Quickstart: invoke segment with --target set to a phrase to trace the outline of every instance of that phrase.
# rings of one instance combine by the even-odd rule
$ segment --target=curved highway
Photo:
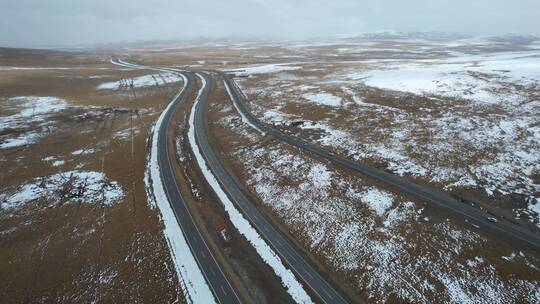
[[[169,202],[190,249],[210,288],[217,302],[220,303],[235,304],[241,302],[225,276],[212,254],[205,240],[197,227],[195,222],[179,189],[172,167],[173,166],[168,154],[169,150],[168,130],[171,119],[177,107],[189,94],[192,90],[194,81],[192,73],[182,72],[171,69],[163,68],[163,69],[140,66],[122,61],[118,59],[117,63],[130,68],[145,68],[178,73],[184,76],[185,83],[180,93],[174,98],[166,109],[165,115],[159,129],[153,136],[158,136],[157,158],[163,186]],[[212,298],[207,300],[212,303]]]
[[[224,75],[226,81],[224,81],[233,103],[240,113],[253,125],[260,131],[270,135],[279,140],[293,146],[310,152],[316,155],[388,184],[398,189],[417,196],[437,205],[451,210],[462,216],[472,222],[491,229],[520,242],[536,250],[540,250],[540,237],[529,231],[511,223],[502,221],[490,220],[487,214],[473,207],[459,201],[444,192],[416,184],[398,176],[391,174],[368,165],[356,163],[348,159],[322,149],[300,138],[289,135],[261,121],[254,115],[250,111],[244,99],[244,95],[234,81],[229,76]]]
[[[209,168],[214,174],[233,203],[241,210],[244,215],[258,231],[259,233],[285,263],[318,297],[321,302],[334,304],[348,303],[304,258],[296,247],[280,232],[274,226],[255,206],[252,202],[247,199],[231,175],[223,166],[217,158],[208,140],[204,125],[204,118],[203,113],[208,100],[209,93],[214,84],[213,80],[206,75],[202,74],[206,81],[206,85],[203,89],[200,100],[195,109],[194,122],[196,140]]]
[[[158,162],[165,191],[169,201],[192,253],[196,260],[200,268],[216,299],[220,303],[240,303],[239,299],[213,256],[202,235],[198,229],[185,201],[182,197],[172,168],[172,164],[168,154],[169,148],[168,129],[171,118],[176,108],[190,91],[193,81],[193,77],[191,73],[183,73],[187,82],[183,91],[179,94],[166,114],[161,127],[158,132]]]

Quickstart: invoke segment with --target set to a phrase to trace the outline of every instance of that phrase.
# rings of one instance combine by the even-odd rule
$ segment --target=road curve
[[[279,232],[269,220],[257,209],[253,203],[249,201],[240,189],[234,179],[218,160],[208,140],[204,126],[204,110],[208,100],[208,96],[211,88],[214,84],[213,80],[205,74],[200,74],[205,78],[207,85],[203,90],[200,96],[200,100],[195,110],[194,122],[195,130],[195,137],[200,149],[201,153],[205,159],[208,166],[220,183],[222,187],[233,203],[236,205],[264,239],[280,257],[284,262],[295,274],[299,278],[317,295],[321,302],[334,304],[348,303],[304,258],[296,247],[283,234]]]
[[[478,224],[496,231],[536,250],[540,251],[540,237],[527,230],[510,223],[502,221],[496,222],[489,221],[487,214],[475,208],[464,203],[460,202],[449,195],[441,191],[416,184],[398,176],[383,171],[371,166],[354,162],[348,159],[322,149],[300,138],[289,135],[261,121],[254,115],[250,111],[244,99],[244,95],[236,84],[228,75],[224,75],[226,88],[227,87],[233,103],[240,113],[243,116],[260,131],[270,135],[279,140],[293,146],[310,152],[316,155],[388,184],[401,190],[412,194],[424,199],[441,207],[449,209],[474,223]]]
[[[192,253],[196,260],[200,268],[216,299],[220,303],[240,303],[239,299],[213,256],[202,235],[198,229],[185,201],[182,197],[172,168],[172,164],[168,154],[168,147],[169,143],[168,136],[168,127],[175,109],[186,96],[190,89],[194,81],[191,73],[181,73],[187,78],[186,89],[173,100],[170,109],[166,114],[164,118],[163,123],[158,131],[158,162],[165,191],[169,201]]]
[[[222,271],[207,245],[205,240],[197,227],[184,199],[181,194],[172,167],[172,163],[168,153],[169,151],[168,128],[172,117],[177,107],[187,96],[191,91],[194,82],[192,73],[182,72],[177,70],[165,68],[152,68],[133,64],[119,60],[115,62],[111,60],[112,63],[121,65],[132,68],[145,68],[162,71],[180,73],[185,81],[184,86],[179,94],[171,101],[170,106],[166,108],[166,112],[161,125],[155,136],[158,136],[157,159],[164,190],[176,218],[192,254],[203,274],[217,302],[224,304],[234,304],[241,303],[237,295]],[[212,298],[207,300],[212,303]]]

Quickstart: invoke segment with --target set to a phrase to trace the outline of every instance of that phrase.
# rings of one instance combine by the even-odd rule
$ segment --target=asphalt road
[[[213,256],[204,239],[197,227],[193,218],[181,194],[173,172],[171,160],[168,154],[169,149],[168,128],[172,116],[176,108],[181,102],[190,92],[194,82],[192,73],[182,73],[187,80],[180,94],[178,94],[172,102],[173,104],[165,115],[163,122],[158,132],[158,161],[165,192],[186,240],[215,298],[218,303],[240,303],[239,299]]]
[[[488,220],[489,215],[471,206],[461,202],[449,195],[441,191],[416,184],[398,176],[391,174],[368,165],[356,163],[348,159],[322,149],[300,138],[289,135],[261,121],[251,113],[245,102],[244,96],[233,80],[229,77],[225,75],[225,81],[228,85],[230,89],[233,101],[238,109],[250,122],[262,131],[270,135],[283,142],[307,151],[353,170],[359,173],[364,174],[380,181],[384,182],[405,192],[415,195],[441,207],[449,209],[473,223],[489,228],[493,232],[497,232],[504,236],[508,237],[536,250],[540,250],[540,237],[525,229],[518,226],[502,220],[495,222]]]
[[[293,271],[319,298],[320,302],[327,303],[338,304],[347,302],[304,258],[296,247],[283,235],[277,230],[274,226],[255,206],[252,202],[247,199],[231,175],[223,166],[216,157],[212,148],[209,143],[204,126],[204,110],[208,100],[208,95],[214,83],[211,77],[207,75],[202,75],[205,79],[207,84],[203,91],[199,102],[195,110],[195,136],[202,154],[206,160],[207,165],[216,177],[232,202],[236,205],[264,239],[281,258],[289,269]]]

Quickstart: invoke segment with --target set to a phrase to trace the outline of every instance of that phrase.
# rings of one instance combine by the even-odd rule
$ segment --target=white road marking
[[[326,289],[322,289],[327,296],[328,294],[328,297],[332,300],[333,299],[332,295],[330,295]]]

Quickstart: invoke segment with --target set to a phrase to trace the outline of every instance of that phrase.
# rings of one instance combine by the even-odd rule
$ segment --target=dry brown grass
[[[108,179],[116,181],[122,185],[125,195],[123,200],[111,206],[101,204],[65,203],[52,208],[44,208],[50,198],[44,197],[14,211],[4,211],[0,219],[0,258],[0,285],[0,294],[5,303],[38,302],[70,303],[75,302],[131,302],[136,301],[150,303],[184,301],[157,214],[147,203],[143,180],[147,154],[147,139],[155,116],[179,88],[178,84],[161,87],[119,91],[95,89],[99,83],[140,75],[147,72],[121,70],[109,64],[100,63],[97,70],[94,56],[73,54],[72,60],[67,61],[45,58],[8,61],[12,65],[61,65],[74,69],[64,70],[24,70],[0,71],[0,85],[3,89],[0,98],[19,96],[53,96],[68,100],[70,104],[67,110],[55,114],[49,119],[54,129],[35,144],[2,150],[0,181],[2,191],[12,192],[18,186],[36,177],[72,170],[104,172]],[[43,159],[49,155],[66,162],[56,168]],[[94,153],[86,155],[71,155],[78,149],[95,149]],[[106,78],[92,79],[88,77],[106,75]]]

